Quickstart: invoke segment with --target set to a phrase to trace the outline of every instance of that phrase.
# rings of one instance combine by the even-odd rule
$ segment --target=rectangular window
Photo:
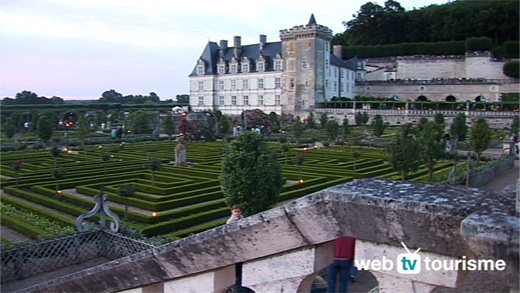
[[[258,98],[258,104],[259,106],[263,106],[264,104],[264,97],[263,95],[259,95]]]
[[[334,68],[334,77],[337,77],[338,72],[338,68]]]
[[[199,96],[198,106],[199,104],[199,106],[203,106],[204,104],[204,97],[203,96]]]
[[[204,67],[203,65],[199,65],[197,68],[197,75],[204,75]]]
[[[218,66],[218,74],[225,74],[225,65],[223,64],[219,65]]]
[[[280,60],[275,60],[274,67],[275,65],[275,71],[281,71],[282,69],[282,61]]]
[[[250,105],[249,104],[249,97],[248,96],[244,96],[243,99],[243,104],[246,106]]]
[[[281,88],[281,78],[275,78],[275,88]]]
[[[232,64],[230,67],[230,72],[234,74],[235,73],[237,73],[237,66],[236,64]]]
[[[224,90],[225,88],[225,86],[224,81],[219,81],[219,88],[220,90]]]
[[[265,71],[265,67],[264,62],[258,62],[257,65],[257,70],[258,72],[262,72]]]
[[[231,99],[231,104],[234,106],[238,105],[237,104],[237,97],[236,96],[232,96]]]
[[[224,96],[220,96],[219,99],[219,104],[221,105],[225,105],[225,97]]]
[[[243,90],[248,90],[249,88],[249,84],[247,79],[244,79],[243,81],[242,88],[243,86]]]
[[[279,95],[275,95],[275,104],[276,106],[280,106],[281,104],[281,96]]]
[[[334,91],[337,91],[337,81],[334,81]]]
[[[204,83],[200,81],[198,83],[198,89],[199,91],[203,91],[204,87]]]
[[[244,73],[248,73],[249,71],[249,64],[245,63],[247,64],[242,64],[242,72]]]
[[[231,88],[232,90],[236,90],[236,80],[231,80]]]
[[[259,89],[263,89],[264,87],[264,79],[258,79],[258,87]]]

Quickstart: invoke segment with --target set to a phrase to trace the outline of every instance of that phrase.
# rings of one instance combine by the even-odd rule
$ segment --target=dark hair
[[[232,210],[237,209],[243,210],[242,209],[240,204],[236,204],[231,207]]]

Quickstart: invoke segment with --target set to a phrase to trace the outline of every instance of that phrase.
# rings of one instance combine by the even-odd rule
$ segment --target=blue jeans
[[[339,292],[344,293],[342,292],[347,292],[347,288],[350,278],[351,260],[339,260],[335,259],[333,263],[327,267],[328,284],[327,288],[329,292],[335,292],[337,274],[339,273],[340,277]]]

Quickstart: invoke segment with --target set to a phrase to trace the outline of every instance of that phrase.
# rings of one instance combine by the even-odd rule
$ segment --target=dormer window
[[[218,74],[225,74],[225,64],[219,64],[218,67]]]
[[[283,69],[282,64],[282,60],[275,60],[274,63],[274,70],[277,71],[282,71]]]
[[[205,73],[205,64],[204,60],[200,59],[198,62],[197,67],[197,75],[204,75]]]
[[[218,63],[217,64],[217,72],[219,75],[227,73],[226,72],[226,63],[224,59],[222,58],[220,58]]]
[[[277,71],[283,71],[283,61],[282,57],[280,53],[277,53],[274,60],[274,70]]]
[[[230,68],[230,72],[231,74],[235,74],[238,73],[239,68],[239,64],[237,60],[234,57],[231,61]]]
[[[256,65],[258,73],[259,72],[264,72],[265,70],[265,59],[261,56],[260,56],[257,61]]]
[[[246,73],[250,72],[250,65],[249,61],[247,57],[244,57],[241,65],[241,71],[242,73]]]

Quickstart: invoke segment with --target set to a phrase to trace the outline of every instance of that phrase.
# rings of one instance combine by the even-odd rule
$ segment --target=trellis
[[[154,248],[151,244],[105,230],[97,230],[80,233],[56,239],[20,247],[0,251],[1,259],[1,284],[15,280],[24,279],[36,275],[72,265],[76,265],[96,258],[103,257],[109,260],[117,259],[128,256],[147,250]]]

